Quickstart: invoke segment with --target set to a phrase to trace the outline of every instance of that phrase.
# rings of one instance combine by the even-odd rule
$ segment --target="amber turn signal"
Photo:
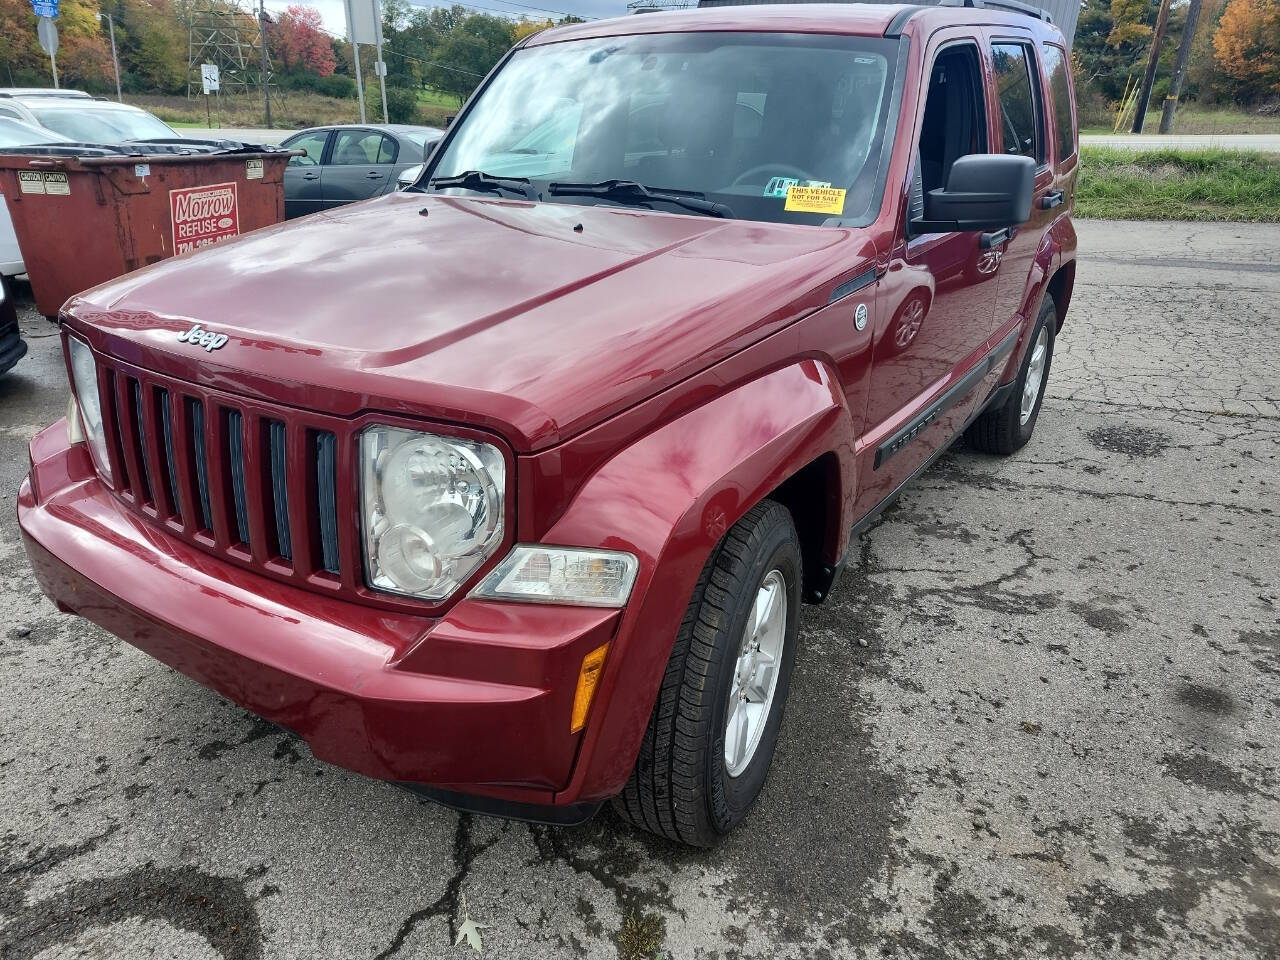
[[[584,728],[588,712],[602,673],[604,661],[609,645],[607,643],[590,652],[583,658],[577,684],[571,717],[570,733],[576,733]]]

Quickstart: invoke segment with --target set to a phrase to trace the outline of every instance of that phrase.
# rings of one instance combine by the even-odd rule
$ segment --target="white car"
[[[0,149],[30,145],[66,141],[68,138],[49,130],[0,116]],[[7,205],[0,194],[0,276],[9,277],[25,274],[25,267]]]
[[[145,110],[117,102],[90,97],[79,91],[33,91],[17,88],[7,91],[0,89],[0,118],[6,118],[41,127],[75,141],[110,144],[116,144],[127,141],[180,137],[177,132]]]

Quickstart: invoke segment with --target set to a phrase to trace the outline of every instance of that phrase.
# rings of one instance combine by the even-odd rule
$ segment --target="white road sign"
[[[220,73],[218,65],[205,63],[201,65],[201,75],[202,79],[203,93],[207,95],[219,91],[220,87]]]

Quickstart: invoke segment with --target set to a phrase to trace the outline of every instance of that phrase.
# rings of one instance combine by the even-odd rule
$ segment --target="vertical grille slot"
[[[233,499],[236,519],[236,532],[240,543],[248,545],[250,541],[247,504],[244,453],[243,415],[238,411],[230,410],[227,416],[228,449],[231,472]]]
[[[141,477],[141,499],[146,502],[154,502],[153,487],[147,451],[147,441],[145,421],[142,402],[142,390],[138,380],[130,378],[127,382],[132,408],[134,435],[136,439],[136,454],[142,466]]]
[[[195,465],[200,522],[203,529],[209,531],[213,529],[213,524],[209,480],[209,473],[206,444],[206,429],[203,403],[197,399],[189,399],[188,404],[188,421],[190,425],[191,455]]]
[[[315,435],[316,470],[316,485],[322,568],[330,573],[340,574],[337,517],[337,460],[336,439],[333,433],[326,431],[317,431]]]
[[[161,417],[161,423],[167,485],[166,496],[173,509],[173,514],[181,519],[182,507],[179,489],[173,437],[171,404],[169,391],[158,387],[157,392]]]
[[[279,421],[268,421],[268,436],[271,492],[273,501],[276,544],[278,555],[287,560],[292,560],[292,550],[290,530],[288,491],[286,475],[286,431],[285,424]]]
[[[104,428],[109,447],[108,460],[113,464],[115,488],[126,491],[130,488],[128,467],[125,461],[124,441],[117,392],[116,373],[110,367],[101,366],[99,373],[99,394],[104,413]]]

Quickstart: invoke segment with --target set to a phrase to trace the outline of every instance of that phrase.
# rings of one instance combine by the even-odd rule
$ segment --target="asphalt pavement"
[[[28,307],[22,321],[32,354],[0,383],[0,958],[430,958],[474,955],[454,941],[465,918],[482,925],[483,956],[502,958],[937,958],[1276,957],[1280,952],[1280,350],[1280,226],[1081,223],[1079,278],[1034,441],[1008,460],[953,448],[864,536],[828,605],[805,609],[798,665],[774,770],[758,807],[739,831],[710,853],[681,849],[636,833],[607,812],[580,829],[551,829],[452,813],[394,788],[317,763],[303,744],[83,621],[57,614],[30,579],[12,513],[29,437],[64,411],[67,389],[54,331]]]

